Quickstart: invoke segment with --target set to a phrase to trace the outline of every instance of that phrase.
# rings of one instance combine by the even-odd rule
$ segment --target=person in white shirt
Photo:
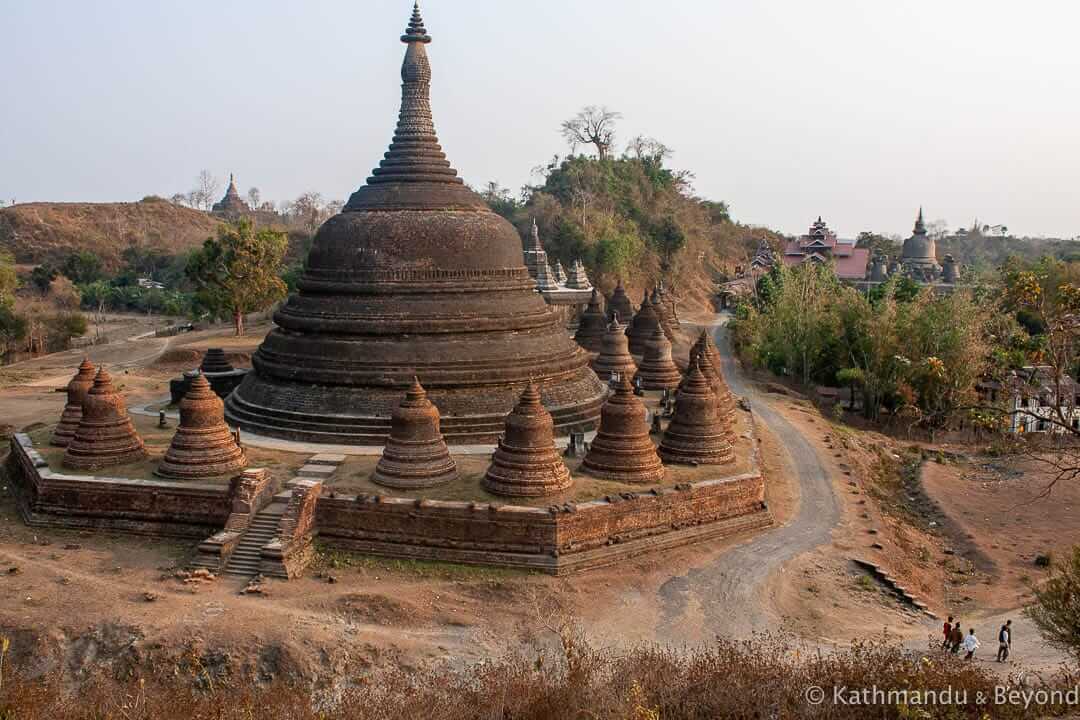
[[[966,652],[965,660],[972,660],[975,652],[979,648],[980,643],[976,636],[974,628],[969,630],[969,635],[964,640],[963,647]]]

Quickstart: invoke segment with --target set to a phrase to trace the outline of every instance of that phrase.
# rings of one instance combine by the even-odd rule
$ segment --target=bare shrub
[[[558,625],[559,647],[532,657],[519,654],[484,662],[457,673],[441,668],[388,671],[339,681],[333,690],[312,690],[289,684],[260,685],[238,679],[209,687],[171,677],[145,677],[119,683],[100,678],[73,690],[56,676],[31,681],[15,676],[0,692],[0,717],[24,720],[112,718],[146,719],[195,718],[229,720],[254,717],[268,719],[349,718],[353,719],[422,718],[429,720],[513,718],[519,720],[558,718],[591,718],[643,720],[737,718],[1024,718],[1059,713],[1061,706],[992,705],[978,699],[993,698],[995,686],[1004,682],[990,671],[936,652],[914,653],[887,641],[861,643],[830,652],[808,649],[785,636],[769,635],[742,641],[719,640],[709,647],[688,651],[645,645],[623,650],[599,649]],[[884,689],[950,690],[956,702],[946,708],[922,708],[894,701],[867,706],[833,702],[835,688],[846,688],[847,693],[873,687]],[[808,688],[821,688],[825,700],[818,705],[808,701]]]

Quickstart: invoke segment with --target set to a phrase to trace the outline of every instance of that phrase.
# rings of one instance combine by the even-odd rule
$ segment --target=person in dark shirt
[[[1012,636],[1011,619],[1004,624],[999,631],[999,648],[997,658],[997,662],[1006,662],[1009,656],[1011,649]]]
[[[956,620],[950,633],[951,652],[955,654],[959,652],[960,648],[964,641],[964,636],[960,620]]]

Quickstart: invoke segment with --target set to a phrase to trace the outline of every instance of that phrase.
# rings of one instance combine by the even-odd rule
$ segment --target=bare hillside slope
[[[220,222],[206,213],[175,205],[165,200],[146,200],[133,203],[26,203],[0,209],[0,247],[13,253],[19,264],[59,263],[74,250],[87,250],[98,255],[106,269],[114,270],[120,267],[120,255],[127,246],[134,245],[176,253],[197,247],[208,237],[214,234]]]

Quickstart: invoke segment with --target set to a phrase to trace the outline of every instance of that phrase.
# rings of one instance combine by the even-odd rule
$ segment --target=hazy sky
[[[920,203],[930,218],[967,226],[974,217],[1025,234],[1077,236],[1080,227],[1080,2],[820,0],[667,0],[428,0],[423,5],[434,72],[433,104],[441,142],[467,182],[478,186],[491,179],[514,189],[533,180],[531,169],[565,150],[558,124],[586,104],[605,104],[623,113],[619,139],[647,133],[675,148],[674,166],[694,171],[699,195],[729,202],[737,219],[796,233],[820,214],[845,237],[866,229],[907,234]],[[403,45],[398,41],[410,13],[411,0],[187,0],[0,0],[0,199],[110,201],[187,191],[203,167],[223,178],[235,171],[242,191],[257,185],[266,199],[284,200],[311,189],[342,200],[358,187],[383,154],[396,119]]]

